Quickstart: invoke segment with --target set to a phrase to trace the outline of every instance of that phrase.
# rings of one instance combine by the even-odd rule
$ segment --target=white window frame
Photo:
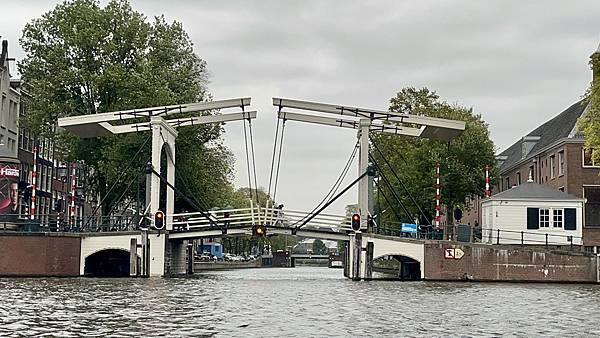
[[[550,178],[553,179],[555,178],[555,161],[556,163],[555,159],[555,155],[551,155],[550,158]]]
[[[552,209],[546,208],[540,208],[539,211],[539,228],[550,228],[551,219],[550,218],[550,210]]]
[[[565,171],[564,158],[564,150],[560,150],[558,153],[558,171],[559,177],[564,175]]]
[[[587,168],[596,168],[600,167],[600,163],[596,164],[593,159],[594,148],[593,150],[592,148],[592,165],[586,165],[585,162],[585,153],[586,147],[582,147],[582,167]]]
[[[564,224],[564,209],[552,209],[552,227],[555,228],[563,228]]]

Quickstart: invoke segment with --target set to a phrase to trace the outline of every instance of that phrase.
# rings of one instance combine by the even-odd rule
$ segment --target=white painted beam
[[[418,136],[448,141],[459,135],[465,128],[465,122],[417,115],[377,110],[348,106],[296,100],[280,98],[273,98],[273,105],[280,108],[281,111],[286,108],[290,108],[310,111],[341,115],[358,118],[369,118],[373,121],[378,120],[383,120],[406,124],[425,126],[425,128],[420,128],[421,132]],[[404,126],[398,126],[404,129]],[[411,133],[416,135],[416,132]]]
[[[203,102],[190,103],[177,105],[153,107],[147,108],[126,110],[95,114],[58,118],[58,126],[71,131],[77,135],[87,137],[92,137],[106,135],[110,134],[110,130],[107,127],[108,122],[120,121],[135,118],[157,116],[168,116],[176,114],[191,112],[241,107],[249,106],[251,102],[251,98],[248,97],[244,98],[240,98]]]

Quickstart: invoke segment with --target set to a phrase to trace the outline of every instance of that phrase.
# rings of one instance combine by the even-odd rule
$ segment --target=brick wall
[[[524,248],[484,245],[453,245],[442,243],[425,243],[425,249],[424,278],[431,280],[461,280],[465,279],[479,281],[525,281],[548,282],[597,282],[597,260],[596,256],[579,253],[561,253],[549,251],[532,250]],[[461,259],[444,259],[444,248],[459,248],[465,253]]]
[[[17,235],[0,235],[0,276],[79,276],[80,256],[80,238],[71,236]]]

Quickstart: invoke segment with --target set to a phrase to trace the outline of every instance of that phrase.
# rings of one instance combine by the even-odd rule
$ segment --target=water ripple
[[[126,337],[183,336],[204,337],[259,336],[284,337],[340,336],[467,337],[598,336],[600,285],[590,285],[408,282],[352,282],[343,278],[341,270],[302,267],[294,269],[261,269],[215,272],[189,278],[111,279],[65,278],[14,279],[0,278],[0,336],[17,337]]]

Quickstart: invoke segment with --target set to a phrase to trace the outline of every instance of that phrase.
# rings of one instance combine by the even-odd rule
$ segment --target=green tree
[[[313,254],[319,255],[323,255],[328,254],[328,249],[323,242],[319,239],[315,239],[312,246]]]
[[[585,135],[586,141],[586,148],[595,149],[592,154],[595,162],[600,163],[600,135],[600,49],[591,56],[590,65],[594,74],[592,82],[586,94],[586,97],[583,103],[589,105],[586,113],[579,118],[577,126]]]
[[[81,139],[66,133],[55,135],[54,128],[59,117],[83,115],[126,109],[148,107],[208,100],[206,63],[194,53],[192,41],[179,22],[168,23],[162,15],[149,20],[142,14],[134,10],[126,0],[111,0],[104,8],[96,0],[72,0],[58,5],[52,10],[26,24],[20,43],[26,54],[19,67],[31,95],[26,118],[22,123],[36,132],[58,138],[64,160],[80,160],[96,168],[97,179],[96,186],[102,198],[107,194],[107,188],[124,173],[125,181],[139,179],[143,190],[143,175],[137,175],[150,157],[149,142],[142,146],[149,136],[147,132],[87,139]],[[225,202],[220,199],[232,191],[231,181],[233,157],[220,138],[223,130],[221,125],[204,125],[180,129],[176,147],[177,165],[176,186],[183,188],[186,194],[207,208]],[[106,200],[113,201],[122,194],[126,183],[122,183]],[[143,149],[138,157],[134,157],[139,148]],[[126,166],[132,160],[131,169]]]
[[[435,213],[435,166],[438,161],[441,165],[442,202],[449,207],[463,206],[466,197],[473,195],[482,195],[484,191],[484,167],[495,163],[494,146],[489,136],[488,126],[479,115],[474,113],[472,109],[441,101],[436,93],[426,88],[417,89],[409,87],[401,90],[390,101],[390,111],[441,118],[466,121],[466,130],[449,144],[431,139],[406,137],[381,133],[373,136],[374,143],[381,150],[381,154],[374,150],[374,157],[391,184],[410,213],[416,217],[421,214],[401,184],[393,175],[381,155],[390,163],[408,190],[430,221]],[[382,216],[384,223],[404,221],[412,221],[396,201],[390,189],[381,179],[375,196],[382,210],[386,210]]]

